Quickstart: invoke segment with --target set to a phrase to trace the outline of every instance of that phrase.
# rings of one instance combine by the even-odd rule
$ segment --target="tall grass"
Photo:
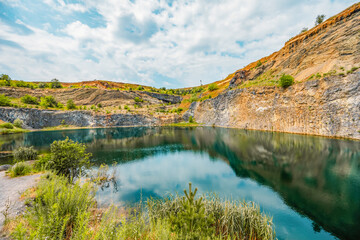
[[[260,212],[259,207],[253,204],[243,202],[221,201],[217,196],[204,196],[200,198],[194,198],[197,191],[186,193],[186,197],[176,196],[158,200],[152,199],[148,200],[146,205],[139,204],[135,207],[120,211],[116,207],[111,207],[105,210],[97,209],[94,198],[95,188],[89,183],[82,184],[78,183],[72,184],[64,177],[48,174],[39,184],[35,193],[36,197],[29,203],[30,206],[23,217],[13,229],[11,235],[12,239],[69,239],[84,240],[92,239],[96,240],[119,239],[238,239],[253,240],[257,239],[275,239],[275,232],[270,218]]]
[[[8,173],[11,177],[15,177],[22,176],[26,175],[32,172],[33,169],[31,165],[25,162],[19,162],[12,166],[12,167],[8,172]]]

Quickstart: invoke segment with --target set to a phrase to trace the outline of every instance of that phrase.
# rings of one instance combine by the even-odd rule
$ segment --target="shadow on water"
[[[137,127],[135,128],[121,128],[89,129],[41,132],[34,132],[18,135],[0,137],[1,151],[10,151],[18,146],[27,145],[32,145],[41,151],[47,151],[51,142],[69,137],[75,141],[86,143],[89,151],[93,153],[93,160],[95,165],[103,163],[111,164],[116,161],[119,165],[140,162],[155,156],[159,158],[165,154],[174,154],[184,152],[205,153],[214,161],[220,159],[231,167],[237,178],[248,179],[255,181],[259,184],[270,188],[279,195],[290,208],[313,221],[312,228],[315,233],[319,233],[323,229],[342,239],[360,239],[360,142],[356,141],[331,139],[316,137],[287,134],[204,127],[191,128],[151,127]],[[138,201],[140,194],[144,197],[160,195],[153,189],[133,189],[132,193],[125,193],[123,198],[133,202]]]

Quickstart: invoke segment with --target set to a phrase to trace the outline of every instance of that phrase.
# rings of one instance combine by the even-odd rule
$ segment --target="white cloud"
[[[82,3],[68,3],[62,0],[44,0],[45,7],[39,10],[31,9],[37,16],[36,21],[43,21],[40,28],[36,28],[32,19],[21,19],[20,15],[15,21],[31,30],[33,34],[19,34],[4,18],[0,18],[0,38],[21,45],[24,49],[8,45],[0,45],[1,54],[5,60],[1,63],[12,77],[27,80],[49,80],[55,77],[66,82],[96,79],[141,83],[150,85],[175,87],[192,86],[199,84],[199,79],[206,83],[218,80],[249,63],[280,49],[286,41],[296,34],[304,27],[312,27],[316,14],[325,14],[329,17],[341,11],[357,1],[343,0],[292,1],[282,0],[238,0],[209,1],[201,0],[188,1],[180,0],[169,4],[164,0],[143,0],[125,1],[111,0],[103,1],[89,0]],[[41,19],[41,11],[55,11],[54,19],[60,20],[69,19],[69,23],[50,33],[50,29],[56,21],[50,24],[48,18]],[[104,24],[92,28],[91,10],[103,16]],[[19,1],[0,1],[17,9],[21,5]]]

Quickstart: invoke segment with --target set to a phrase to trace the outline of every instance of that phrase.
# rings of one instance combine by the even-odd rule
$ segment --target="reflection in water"
[[[65,139],[68,135],[72,140],[86,143],[93,154],[94,165],[118,163],[116,175],[120,182],[119,191],[115,192],[110,188],[98,193],[99,202],[133,202],[152,196],[162,196],[166,193],[181,192],[190,180],[202,191],[214,191],[223,196],[251,200],[259,203],[262,209],[273,216],[277,234],[279,239],[334,239],[329,233],[343,239],[360,239],[360,143],[356,141],[341,140],[277,133],[203,127],[193,128],[176,128],[138,127],[128,128],[88,129],[46,132],[34,132],[21,135],[6,136],[0,138],[1,150],[8,151],[22,145],[33,145],[41,151],[46,151],[54,140]]]

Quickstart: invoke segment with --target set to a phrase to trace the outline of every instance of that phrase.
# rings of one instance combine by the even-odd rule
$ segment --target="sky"
[[[223,79],[229,74],[281,48],[287,40],[296,35],[305,27],[310,28],[314,26],[316,15],[325,14],[327,18],[338,13],[357,2],[349,0],[181,0],[14,0],[0,0],[0,73],[8,74],[13,79],[29,81],[49,81],[55,77],[63,82],[77,82],[97,79],[140,84],[157,87],[176,88],[200,85],[200,80],[205,84]]]

